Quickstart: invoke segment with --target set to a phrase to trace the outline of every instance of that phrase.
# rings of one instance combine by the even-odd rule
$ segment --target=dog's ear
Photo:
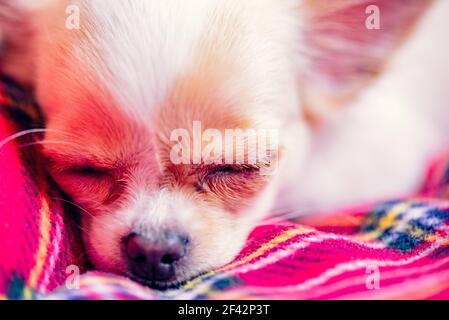
[[[305,59],[306,65],[300,77],[302,89],[302,96],[307,116],[315,120],[324,117],[335,108],[343,104],[353,97],[382,71],[397,47],[402,43],[432,2],[432,0],[301,0],[299,11],[303,18],[302,28],[302,35],[305,47]]]
[[[32,63],[33,58],[31,52],[31,47],[33,42],[34,32],[34,14],[38,8],[49,2],[49,0],[35,1],[37,0],[0,0],[0,72],[14,78],[19,82],[25,85],[31,85],[32,73],[33,68]]]

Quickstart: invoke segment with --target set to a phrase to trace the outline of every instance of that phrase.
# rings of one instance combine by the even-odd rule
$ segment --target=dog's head
[[[374,45],[366,40],[375,38],[365,26],[367,1],[333,1],[331,6],[323,1],[260,0],[242,1],[235,0],[185,1],[110,0],[86,1],[51,0],[33,14],[29,27],[32,40],[25,51],[32,53],[32,71],[28,74],[18,67],[17,55],[10,55],[10,72],[32,84],[46,117],[47,131],[43,144],[50,171],[55,180],[81,210],[85,242],[92,262],[101,269],[130,275],[151,285],[165,287],[231,261],[239,251],[252,228],[271,208],[279,180],[300,164],[307,142],[304,106],[316,101],[314,84],[325,81],[334,90],[337,82],[338,96],[346,96],[353,92],[354,84],[351,68],[355,67],[364,79],[371,78],[380,61],[379,52],[391,50],[395,41],[384,41],[383,32],[376,34],[384,42],[373,50]],[[355,30],[360,37],[351,40],[343,24],[352,11]],[[407,5],[416,5],[417,1],[404,1],[404,6],[389,5],[386,1],[376,1],[389,12],[394,9],[396,14]],[[354,65],[350,66],[340,46],[343,40],[347,42]],[[388,23],[391,38],[399,38],[401,27]],[[334,42],[328,38],[332,30],[335,36]],[[335,67],[334,63],[343,63],[343,68]]]

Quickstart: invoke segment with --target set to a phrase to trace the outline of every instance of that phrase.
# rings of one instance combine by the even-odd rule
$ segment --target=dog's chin
[[[118,264],[112,265],[107,264],[103,261],[99,263],[94,259],[90,259],[93,267],[96,270],[119,275],[126,277],[142,285],[150,288],[155,290],[162,291],[173,290],[181,288],[183,285],[207,272],[208,271],[199,271],[195,272],[188,270],[183,271],[184,276],[177,276],[172,279],[165,281],[158,281],[146,279],[135,275],[125,266],[119,267]]]
[[[155,290],[162,291],[174,290],[182,288],[186,284],[207,273],[209,270],[198,270],[190,268],[184,266],[177,270],[177,274],[170,279],[162,281],[147,279],[136,275],[127,268],[127,271],[119,273],[136,282],[140,284]]]
[[[168,281],[152,281],[147,279],[141,278],[129,273],[125,273],[125,276],[134,281],[151,289],[159,291],[166,291],[179,289],[187,283],[192,280],[202,275],[200,273],[195,276],[193,276],[183,279],[175,279]]]
[[[102,256],[101,257],[91,251],[89,255],[89,261],[95,270],[102,272],[110,273],[126,277],[142,285],[158,291],[162,291],[175,290],[180,288],[187,283],[195,279],[208,272],[208,270],[195,270],[192,268],[185,267],[178,269],[178,274],[173,277],[173,278],[166,281],[158,281],[144,278],[136,275],[132,272],[130,267],[123,261],[117,261],[117,259],[108,259]],[[111,261],[115,261],[115,263],[111,263]]]

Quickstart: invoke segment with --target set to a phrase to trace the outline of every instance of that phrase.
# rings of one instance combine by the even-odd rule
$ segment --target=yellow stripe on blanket
[[[28,281],[28,288],[36,289],[40,275],[41,275],[46,260],[50,238],[50,232],[51,228],[50,213],[48,202],[46,198],[42,195],[42,202],[40,212],[40,227],[39,225],[40,234],[36,262],[34,267],[31,271]],[[30,290],[25,290],[24,295],[24,299],[32,299]]]
[[[280,244],[289,240],[297,236],[306,234],[315,231],[314,229],[303,227],[296,227],[298,228],[288,230],[282,233],[271,240],[267,243],[263,245],[258,249],[251,254],[225,267],[223,270],[229,270],[238,267],[247,263],[263,255],[268,251],[276,247]]]
[[[224,267],[216,271],[209,272],[201,276],[190,281],[183,286],[183,289],[191,289],[201,282],[204,279],[220,272],[227,271],[245,264],[263,255],[268,251],[276,247],[280,244],[289,240],[296,236],[306,234],[315,231],[315,229],[304,227],[296,227],[298,228],[290,229],[281,233],[255,251],[251,254]]]

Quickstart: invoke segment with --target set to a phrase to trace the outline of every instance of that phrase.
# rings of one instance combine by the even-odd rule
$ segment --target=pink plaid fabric
[[[20,88],[7,79],[0,79],[0,241],[0,298],[32,298],[34,292],[48,292],[63,283],[66,277],[66,266],[73,264],[83,265],[79,258],[81,250],[75,229],[71,223],[67,223],[69,216],[63,210],[60,203],[54,199],[59,198],[57,189],[51,187],[41,160],[35,148],[26,145],[34,141],[35,136],[27,135],[20,139],[11,140],[11,135],[19,131],[35,127],[40,121],[38,110],[33,103]]]
[[[385,203],[366,211],[339,214],[307,222],[315,227],[284,223],[259,227],[252,234],[245,249],[235,261],[220,269],[212,271],[188,282],[177,290],[166,292],[156,292],[138,285],[124,278],[100,273],[89,273],[80,278],[80,289],[70,290],[63,288],[45,298],[54,299],[445,299],[449,298],[449,202],[429,199],[412,199]]]

